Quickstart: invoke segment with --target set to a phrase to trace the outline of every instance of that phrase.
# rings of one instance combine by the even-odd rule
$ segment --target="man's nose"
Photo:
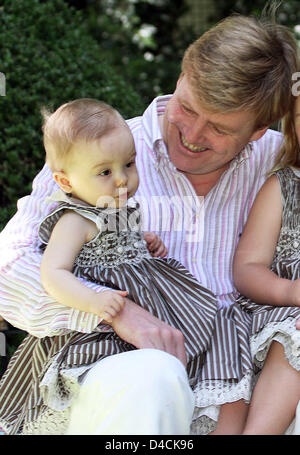
[[[201,119],[198,119],[193,122],[187,125],[184,134],[185,138],[189,143],[193,144],[197,144],[202,141],[205,137],[207,127],[207,123],[206,121]]]

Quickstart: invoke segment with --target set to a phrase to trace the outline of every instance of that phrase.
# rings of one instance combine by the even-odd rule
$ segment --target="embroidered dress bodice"
[[[73,210],[84,217],[93,220],[100,232],[90,241],[84,244],[75,260],[73,272],[78,276],[84,274],[83,269],[93,267],[99,269],[99,273],[106,268],[118,267],[122,264],[139,264],[144,258],[152,259],[140,229],[141,223],[141,218],[139,208],[139,204],[133,200],[127,205],[119,209],[92,207],[76,203],[71,199],[65,198],[66,200],[60,202],[57,208],[44,222],[40,227],[39,235],[44,242],[48,242],[52,227],[62,215],[65,209]],[[59,194],[55,197],[59,198]]]

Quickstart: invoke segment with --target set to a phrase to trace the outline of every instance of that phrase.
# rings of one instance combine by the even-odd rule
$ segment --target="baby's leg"
[[[283,434],[293,419],[295,415],[296,408],[300,398],[300,371],[295,370],[289,363],[285,357],[283,346],[275,340],[271,345],[263,368],[253,393],[250,405],[249,413],[243,434],[264,434],[266,435]]]
[[[249,405],[243,400],[240,400],[235,402],[225,404],[221,406],[219,417],[216,429],[214,432],[210,433],[212,435],[235,435],[242,434],[245,424],[248,412]]]

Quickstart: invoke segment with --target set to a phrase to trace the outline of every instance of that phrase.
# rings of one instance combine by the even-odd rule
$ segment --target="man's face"
[[[222,114],[209,112],[203,108],[194,95],[186,75],[182,75],[179,80],[175,91],[167,106],[164,117],[163,136],[168,149],[169,157],[178,170],[192,174],[206,174],[216,171],[224,170],[228,167],[228,163],[240,152],[249,141],[259,139],[267,129],[254,131],[255,115],[251,112],[242,111]]]

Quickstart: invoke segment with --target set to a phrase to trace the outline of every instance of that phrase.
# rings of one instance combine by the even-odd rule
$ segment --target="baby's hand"
[[[147,247],[150,253],[153,257],[162,257],[166,256],[168,251],[161,238],[156,234],[152,232],[145,232],[144,234],[144,238],[147,243]]]
[[[116,290],[118,291],[104,291],[98,296],[101,296],[101,301],[98,305],[97,311],[98,315],[104,319],[107,323],[112,323],[114,317],[116,317],[118,313],[122,310],[125,304],[125,298],[128,294],[128,291],[122,291]]]

